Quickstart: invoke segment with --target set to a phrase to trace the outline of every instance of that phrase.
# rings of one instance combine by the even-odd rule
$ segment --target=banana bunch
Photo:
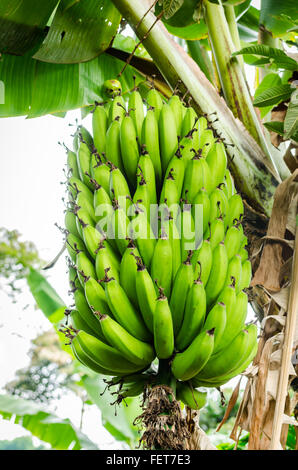
[[[244,210],[241,197],[236,191],[228,168],[224,143],[214,136],[205,117],[199,117],[191,107],[186,107],[175,94],[166,103],[155,89],[150,89],[144,102],[138,90],[134,89],[125,102],[118,85],[108,102],[95,107],[92,118],[93,136],[83,127],[79,127],[74,140],[74,151],[68,150],[68,205],[65,216],[66,243],[70,259],[69,280],[74,299],[74,308],[71,312],[71,347],[76,359],[96,372],[112,377],[112,384],[125,384],[120,393],[122,397],[139,395],[150,382],[158,383],[160,373],[152,366],[165,362],[176,387],[177,398],[190,407],[198,409],[206,403],[206,393],[197,387],[218,387],[246,369],[256,353],[257,333],[255,325],[245,325],[248,300],[245,290],[251,281],[251,267],[245,247],[247,242],[241,223]]]

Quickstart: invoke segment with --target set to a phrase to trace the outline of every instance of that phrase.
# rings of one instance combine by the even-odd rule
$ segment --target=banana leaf
[[[31,432],[32,435],[38,438],[42,441],[49,443],[54,450],[79,450],[83,449],[88,450],[99,450],[97,446],[85,435],[71,423],[70,419],[62,419],[56,415],[47,411],[44,407],[38,405],[34,402],[10,395],[0,395],[0,415],[7,420],[13,420],[15,424],[19,424],[24,428]]]

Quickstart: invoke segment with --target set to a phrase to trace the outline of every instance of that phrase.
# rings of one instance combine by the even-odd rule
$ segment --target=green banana
[[[232,311],[231,309],[227,310],[227,322],[226,327],[219,346],[218,350],[223,350],[235,337],[244,326],[247,313],[248,299],[246,294],[242,291],[237,294],[234,304],[234,308]]]
[[[199,149],[201,150],[202,154],[203,157],[206,158],[208,154],[215,142],[215,137],[214,139],[213,131],[210,129],[204,129],[203,131],[199,130],[198,135],[199,133]]]
[[[69,175],[77,178],[78,180],[80,177],[79,172],[77,164],[77,158],[76,153],[68,149],[67,150],[67,170]]]
[[[210,234],[209,238],[211,247],[213,251],[220,242],[223,242],[225,234],[224,223],[223,219],[220,217],[212,221],[209,227],[209,234]]]
[[[226,169],[224,178],[224,182],[226,187],[226,195],[228,199],[228,200],[232,197],[235,192],[235,188],[233,179],[231,174],[229,170],[227,169]]]
[[[118,94],[113,100],[110,105],[109,109],[108,120],[108,127],[117,117],[120,123],[123,119],[126,113],[126,107],[125,102],[122,96]]]
[[[156,307],[156,293],[154,284],[152,279],[146,267],[142,261],[140,257],[136,257],[137,261],[137,269],[135,279],[135,289],[137,297],[139,307],[143,317],[145,323],[149,331],[153,333],[153,322],[154,314]]]
[[[222,218],[225,224],[225,230],[227,226],[227,220],[229,209],[229,203],[227,198],[223,190],[219,187],[218,187],[210,194],[209,198],[210,200],[210,211],[209,218],[211,223],[214,220],[219,217],[223,217]]]
[[[76,200],[77,196],[79,192],[83,192],[84,194],[91,204],[93,203],[93,194],[86,184],[85,184],[79,179],[73,176],[69,178],[68,183],[68,188],[71,195],[71,200]]]
[[[238,225],[231,225],[226,232],[224,241],[226,248],[229,261],[239,252],[240,248],[241,241],[241,237],[242,235]]]
[[[238,253],[241,258],[242,265],[248,258],[248,253],[246,249],[245,248],[241,248]],[[246,268],[243,269],[243,267],[242,267],[242,271],[245,271]],[[243,273],[243,278],[245,278],[245,273]]]
[[[134,364],[142,366],[142,367],[149,366],[155,357],[154,351],[151,345],[138,339],[127,331],[127,330],[114,320],[106,315],[100,315],[101,327],[104,335],[111,345],[121,353],[123,357]]]
[[[169,213],[166,217],[162,217],[161,224],[161,229],[165,231],[170,241],[172,250],[172,279],[174,280],[177,272],[181,264],[181,254],[180,237],[179,232],[174,219]]]
[[[202,331],[183,352],[176,354],[172,362],[171,367],[172,372],[176,379],[184,381],[190,380],[198,374],[204,367],[208,361],[212,353],[214,345],[214,330]]]
[[[203,188],[207,191],[207,194],[210,194],[211,182],[212,179],[209,167],[204,158],[202,157],[200,152],[196,153],[196,151],[194,156],[187,164],[185,172],[184,180],[184,184],[182,194],[183,198],[186,198],[186,192],[187,190],[187,198],[190,203],[194,202],[195,197],[199,191]]]
[[[101,157],[98,153],[94,152],[93,152],[91,156],[90,167],[90,172],[93,179],[101,186],[105,189],[105,190],[109,195],[110,185],[110,167],[105,160],[105,157],[103,153]]]
[[[194,269],[194,274],[195,280],[199,275],[204,287],[205,287],[208,281],[210,274],[213,262],[213,255],[211,246],[210,241],[207,239],[203,241],[201,246],[194,254],[192,258],[192,262]]]
[[[96,274],[93,263],[91,262],[89,258],[84,251],[78,251],[76,255],[76,264],[78,275],[80,281],[82,286],[84,287],[84,277],[90,277],[94,279],[96,279]]]
[[[135,88],[130,94],[128,104],[128,109],[129,111],[135,127],[137,138],[139,143],[141,143],[142,123],[143,125],[144,115],[144,109],[142,97],[137,88]]]
[[[137,140],[137,136],[133,120],[128,112],[124,117],[121,124],[120,133],[120,143],[122,159],[123,165],[125,169],[126,175],[131,187],[135,187],[136,183],[136,178],[137,168],[139,157],[139,150]]]
[[[163,101],[159,92],[153,88],[148,91],[146,98],[147,103],[149,106],[149,111],[151,107],[155,109],[154,110],[156,116],[157,122],[159,119],[160,113],[163,107]]]
[[[156,244],[155,236],[148,220],[147,216],[140,207],[136,204],[135,211],[135,216],[129,224],[128,229],[128,236],[134,240],[135,240],[138,249],[141,257],[143,261],[148,269],[150,268]]]
[[[169,100],[168,99],[168,104],[171,108],[172,109],[175,120],[176,126],[176,131],[178,136],[181,136],[182,127],[183,115],[183,105],[178,95],[173,94]]]
[[[179,201],[182,193],[184,179],[185,169],[185,162],[182,158],[181,150],[179,146],[176,152],[172,159],[170,161],[165,174],[165,181],[169,176],[171,174],[175,181],[175,182],[177,189],[177,193],[178,199]],[[166,197],[168,196],[163,196]]]
[[[235,287],[236,293],[240,292],[241,288],[242,268],[240,255],[235,255],[229,262],[225,281],[224,285],[227,286],[231,283],[231,279],[235,279]]]
[[[127,295],[132,304],[137,308],[138,306],[138,302],[136,298],[136,283],[137,269],[136,262],[134,258],[140,256],[139,252],[135,245],[133,240],[130,240],[128,245],[122,257],[120,267],[120,283]]]
[[[107,160],[111,162],[115,167],[119,168],[122,173],[124,173],[124,167],[121,154],[120,136],[120,132],[121,126],[117,118],[109,125],[106,135],[106,156]]]
[[[242,290],[249,287],[250,285],[252,274],[252,270],[250,261],[247,258],[242,264],[241,275],[241,279],[239,285],[239,290]]]
[[[195,209],[196,205],[201,205],[202,207],[202,218],[203,220],[201,221],[203,234],[205,233],[207,228],[208,228],[208,224],[210,217],[210,200],[207,191],[203,187],[196,195],[193,200],[192,210],[192,214],[194,218],[195,216]]]
[[[157,202],[156,183],[154,166],[152,160],[149,155],[148,151],[143,148],[139,159],[138,166],[141,174],[139,177],[138,182],[140,181],[142,174],[149,189],[150,200],[151,204],[156,204]]]
[[[179,214],[177,221],[178,230],[181,235],[181,258],[182,262],[186,260],[188,256],[190,250],[195,251],[202,242],[203,233],[202,235],[199,229],[201,224],[197,228],[195,221],[196,220],[192,215],[191,208],[191,204],[185,203],[187,204],[183,204],[181,212]]]
[[[94,332],[88,325],[78,310],[72,310],[70,314],[72,327],[78,330],[82,330],[89,334],[98,338],[100,340],[101,336]]]
[[[108,239],[114,240],[120,255],[123,255],[129,243],[128,238],[128,229],[130,224],[130,220],[128,218],[124,209],[120,207],[117,200],[113,200],[113,212],[110,217],[108,233]]]
[[[141,317],[138,312],[131,303],[123,288],[121,286],[115,279],[107,277],[108,268],[104,279],[106,296],[110,310],[111,310],[116,321],[132,335],[136,338],[142,341],[149,341],[151,337],[151,333],[147,329]]]
[[[101,280],[105,277],[105,269],[110,268],[109,272],[110,276],[114,278],[118,282],[120,282],[120,263],[116,257],[111,252],[112,248],[109,248],[107,243],[101,242],[98,247],[95,260],[95,267],[97,279]]]
[[[227,158],[226,153],[223,142],[215,142],[210,149],[206,157],[206,160],[209,166],[212,177],[210,190],[214,190],[223,180],[227,165]]]
[[[92,115],[92,125],[94,140],[94,145],[98,153],[100,154],[106,151],[106,136],[108,125],[108,117],[105,109],[103,105],[96,105],[95,109]]]
[[[191,384],[178,381],[176,385],[177,389],[177,393],[176,396],[177,400],[181,401],[189,408],[194,410],[198,410],[202,408],[206,405],[207,399],[207,392],[200,391],[193,388]]]
[[[80,345],[84,351],[90,358],[101,366],[109,370],[113,370],[118,376],[118,373],[133,373],[144,368],[144,364],[136,364],[126,359],[122,352],[120,353],[115,347],[107,345],[106,344],[82,331],[80,331],[75,338]],[[113,320],[106,317],[108,320],[113,322]],[[101,320],[102,324],[104,322]]]
[[[182,351],[188,347],[194,339],[199,333],[204,322],[206,313],[206,295],[204,287],[202,282],[198,277],[193,283],[191,287],[188,292],[186,301],[185,308],[182,325],[176,337],[175,343],[178,350]]]
[[[242,199],[240,195],[240,194],[235,193],[229,200],[229,212],[227,220],[227,226],[230,227],[240,220],[241,220],[242,217],[244,213],[244,208]]]
[[[184,117],[182,121],[181,130],[181,136],[182,138],[188,135],[189,133],[194,127],[198,119],[197,113],[195,111],[192,107],[188,107],[186,110]]]
[[[208,313],[202,331],[206,331],[214,329],[214,346],[212,354],[215,354],[220,347],[221,339],[225,329],[227,320],[226,307],[222,302],[217,302],[213,307]]]
[[[89,369],[90,369],[99,374],[110,376],[116,375],[116,372],[107,369],[91,359],[85,352],[76,339],[75,337],[70,343],[73,355],[79,362]],[[121,373],[120,370],[119,373]]]
[[[193,267],[190,260],[191,260],[192,252],[189,252],[186,260],[180,266],[175,277],[171,294],[170,301],[170,308],[172,313],[173,325],[175,336],[180,328],[182,324],[186,301],[188,293],[192,285],[194,280],[194,276]]]
[[[127,214],[130,206],[132,205],[130,192],[129,187],[123,173],[122,174],[121,170],[113,165],[111,165],[110,176],[109,190],[109,194],[112,200],[115,199],[117,200],[118,204],[125,212]]]
[[[168,299],[170,297],[172,282],[172,246],[168,236],[164,230],[162,230],[160,238],[157,241],[154,251],[151,263],[151,276],[153,280],[157,282],[158,286],[162,287],[164,289],[165,295]]]
[[[75,262],[76,262],[77,253],[80,251],[85,253],[85,254],[88,258],[85,248],[85,246],[82,240],[78,237],[72,233],[68,233],[66,237],[66,247],[70,257],[74,263]]]
[[[175,117],[171,107],[169,104],[164,104],[161,110],[159,118],[159,133],[160,151],[162,168],[163,174],[164,174],[168,166],[169,162],[174,155],[178,147],[178,142],[176,130],[176,126]]]
[[[112,314],[109,308],[106,297],[104,288],[100,285],[99,281],[92,278],[86,278],[84,286],[84,290],[86,299],[89,306],[92,311],[99,311],[103,314],[106,314],[112,316]]]
[[[74,210],[76,217],[76,224],[77,230],[81,239],[83,239],[83,228],[87,225],[91,225],[94,229],[95,224],[94,220],[92,218],[86,210],[82,209],[78,206],[74,206]]]
[[[75,236],[79,238],[81,237],[79,232],[77,228],[76,221],[76,216],[73,210],[67,209],[65,213],[64,224],[67,231]]]
[[[149,108],[147,112],[146,116],[143,122],[142,131],[141,142],[142,144],[148,152],[151,160],[153,164],[155,173],[156,181],[156,185],[159,189],[162,179],[162,172],[160,152],[159,136],[158,125],[158,119],[155,111]]]
[[[159,359],[165,359],[170,358],[174,351],[174,336],[172,316],[170,308],[168,302],[167,298],[164,294],[164,289],[159,288],[159,295],[156,302],[156,306],[153,318],[154,344],[156,354]]]
[[[133,203],[142,209],[146,214],[149,223],[150,223],[151,207],[151,200],[149,188],[148,189],[147,183],[143,175],[141,174],[137,184],[137,187],[133,197]]]
[[[92,191],[93,187],[88,176],[85,174],[90,171],[91,153],[87,145],[83,142],[84,141],[80,142],[79,148],[77,154],[77,164],[81,181]]]
[[[209,307],[216,299],[220,292],[224,286],[227,271],[228,267],[228,259],[225,246],[223,242],[220,242],[215,248],[213,252],[212,261],[212,265],[207,284],[205,288],[206,290],[207,306]]]
[[[80,314],[80,315],[84,321],[93,332],[93,335],[102,340],[104,340],[100,323],[89,306],[86,300],[84,293],[79,289],[74,292],[74,298],[76,309]]]

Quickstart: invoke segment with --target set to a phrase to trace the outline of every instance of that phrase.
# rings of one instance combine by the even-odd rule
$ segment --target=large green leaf
[[[70,448],[73,450],[79,450],[83,449],[90,450],[98,450],[98,447],[93,443],[79,430],[73,425],[69,419],[62,419],[54,414],[48,412],[45,408],[30,401],[18,397],[7,395],[0,395],[0,414],[5,419],[13,419],[16,424],[19,424],[29,431],[34,436],[45,442],[51,444],[52,448],[58,450],[66,450]]]
[[[65,308],[65,304],[53,288],[42,274],[34,269],[30,267],[30,272],[27,278],[27,282],[31,292],[38,306],[42,311],[48,319],[60,309]]]
[[[288,56],[283,50],[265,45],[251,45],[233,53],[232,56],[241,55],[253,55],[260,56],[267,59],[262,62],[265,63],[269,63],[273,64],[278,68],[296,71],[298,69],[298,65],[296,61]]]
[[[82,379],[82,383],[93,403],[96,404],[101,411],[102,417],[102,422],[106,429],[118,440],[127,442],[130,446],[134,445],[139,437],[136,426],[133,426],[133,421],[142,411],[139,405],[139,398],[132,398],[126,399],[127,405],[122,402],[120,406],[118,405],[115,412],[115,407],[110,405],[117,399],[106,389],[106,386],[100,375],[85,375]]]
[[[72,0],[61,0],[48,33],[40,49],[35,53],[34,58],[39,60],[53,63],[68,64],[72,64],[92,60],[108,48],[117,31],[121,17],[118,11],[110,0],[81,0],[77,3]]]
[[[166,24],[165,25],[169,32],[173,35],[181,38],[187,40],[199,40],[203,38],[206,38],[208,34],[208,30],[206,24],[201,18],[200,22],[189,25],[185,27],[174,27],[170,25]]]
[[[107,54],[102,54],[97,58],[85,63],[64,65],[60,64],[51,64],[35,60],[28,53],[22,57],[3,55],[0,65],[0,80],[5,84],[5,103],[0,105],[0,117],[7,117],[25,115],[36,117],[53,113],[59,113],[89,105],[102,99],[101,88],[105,80],[115,78],[123,68],[123,62]],[[133,76],[136,76],[137,84],[144,79],[133,67],[128,66],[120,78],[123,92],[133,88],[134,84]]]
[[[273,105],[277,105],[281,102],[286,101],[291,97],[292,90],[291,86],[287,84],[288,85],[278,85],[271,88],[265,90],[254,99],[253,105],[259,107],[265,107]]]
[[[53,11],[60,0],[44,0],[37,2],[34,0],[1,0],[0,5],[0,53],[7,53],[22,55],[32,48],[45,34],[44,29]]]
[[[292,29],[296,25],[297,27],[298,17],[298,13],[297,2],[293,0],[284,0],[280,1],[276,0],[261,0],[260,23],[262,25],[268,30],[271,31],[274,37],[282,36],[286,34],[288,30]]]
[[[277,73],[268,73],[263,79],[257,88],[255,92],[254,99],[258,98],[263,92],[275,86],[279,85],[283,82]],[[264,107],[260,109],[261,114],[261,118],[264,118],[268,112],[272,109],[272,106],[267,106],[269,107]]]
[[[285,134],[285,138],[291,138],[297,142],[298,140],[298,109],[297,90],[295,90],[292,94],[291,101],[288,108],[285,118],[284,127]]]

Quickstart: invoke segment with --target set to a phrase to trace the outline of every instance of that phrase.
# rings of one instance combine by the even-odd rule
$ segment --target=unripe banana
[[[90,203],[91,205],[93,202],[93,194],[91,190],[79,179],[73,176],[69,178],[68,183],[68,188],[71,194],[72,198],[70,199],[75,200],[76,200],[78,192],[83,192]]]
[[[92,263],[87,255],[83,251],[79,251],[76,256],[76,265],[78,273],[78,276],[82,286],[84,287],[84,276],[86,277],[90,277],[94,279],[96,279],[96,274],[93,263]]]
[[[85,227],[85,225],[89,225],[93,227],[94,229],[95,224],[94,220],[92,218],[86,210],[79,208],[79,206],[75,206],[74,211],[75,209],[76,221],[76,225],[80,238],[83,239],[83,227]]]
[[[117,200],[113,200],[113,212],[110,219],[108,235],[108,239],[114,239],[119,252],[122,256],[125,251],[129,243],[128,238],[128,229],[130,222],[128,218],[124,209],[120,207]]]
[[[82,226],[83,238],[84,242],[89,253],[92,257],[94,259],[96,258],[97,252],[101,243],[105,242],[105,236],[99,232],[96,228],[91,225],[87,224],[85,224],[83,220],[79,219]]]
[[[111,162],[115,166],[120,169],[121,172],[124,173],[124,167],[121,154],[120,135],[120,130],[121,126],[119,122],[119,119],[115,119],[108,128],[106,135],[106,156],[107,160]]]
[[[90,369],[99,374],[107,375],[108,376],[112,376],[116,374],[116,372],[114,371],[109,370],[104,367],[100,366],[97,362],[93,361],[86,353],[80,345],[77,339],[75,337],[71,342],[71,346],[72,352],[75,358],[82,364],[89,369]],[[121,373],[119,370],[119,374]]]
[[[78,330],[82,330],[91,335],[99,338],[100,340],[101,335],[97,336],[97,335],[88,325],[78,310],[72,310],[70,315],[71,319],[71,323],[72,327]]]
[[[202,226],[203,234],[205,233],[207,228],[208,228],[208,224],[210,216],[210,202],[208,194],[204,187],[197,194],[194,198],[192,208],[192,214],[194,218],[195,216],[195,209],[196,205],[201,205],[202,207],[202,216],[203,220],[201,222]]]
[[[151,204],[156,204],[157,202],[156,183],[154,166],[151,158],[150,157],[148,152],[143,147],[138,163],[138,167],[140,171],[140,175],[138,181],[140,181],[142,174],[145,180],[149,191]]]
[[[235,255],[229,262],[226,277],[224,286],[228,286],[233,278],[235,281],[235,287],[236,293],[240,292],[241,288],[242,268],[240,255]]]
[[[188,135],[189,133],[194,127],[198,119],[197,113],[195,111],[192,107],[188,107],[186,110],[185,115],[182,122],[181,131],[181,136],[182,138]]]
[[[226,195],[228,199],[228,200],[232,197],[235,192],[235,190],[234,181],[230,172],[228,169],[226,169],[224,178],[224,182],[226,187]]]
[[[226,153],[223,142],[217,142],[212,145],[206,157],[206,160],[209,166],[212,177],[211,188],[209,189],[214,190],[223,180],[227,165],[227,158]]]
[[[227,230],[224,241],[226,248],[229,261],[238,253],[240,249],[241,239],[242,235],[238,225],[233,225]]]
[[[163,101],[159,92],[153,88],[149,90],[146,97],[146,100],[149,106],[150,107],[154,108],[154,110],[156,117],[157,122],[159,119],[160,113],[163,106]]]
[[[164,288],[165,296],[168,298],[170,297],[172,282],[172,248],[171,243],[167,235],[163,229],[161,235],[156,244],[155,247],[151,263],[151,276],[153,280],[157,282],[158,286]]]
[[[144,115],[144,110],[143,101],[141,95],[137,89],[135,88],[130,94],[128,104],[128,109],[130,112],[130,114],[134,124],[139,144],[141,143],[142,123],[143,125]]]
[[[257,351],[257,326],[252,324],[246,326],[234,339],[227,348],[219,352],[215,356],[210,359],[210,363],[206,367],[206,372],[213,359],[213,365],[212,370],[220,372],[216,375],[212,375],[208,378],[203,378],[204,370],[192,379],[192,385],[197,386],[218,387],[225,383],[243,371],[250,363]],[[224,362],[223,367],[220,367],[221,361]],[[227,353],[228,357],[225,356]]]
[[[67,231],[72,234],[79,238],[80,238],[80,234],[78,231],[76,223],[76,216],[73,211],[74,210],[67,209],[65,213],[64,224]]]
[[[94,145],[96,149],[99,154],[106,151],[106,136],[108,125],[108,117],[105,109],[103,105],[97,105],[93,113],[92,118],[92,124],[94,140]]]
[[[114,371],[118,374],[118,372],[123,373],[133,373],[144,368],[143,364],[136,364],[126,359],[122,352],[120,353],[115,347],[107,345],[93,337],[84,332],[79,332],[76,338],[84,351],[92,360],[97,362],[101,366]],[[105,317],[110,321],[116,323],[111,319],[109,317]]]
[[[111,103],[109,108],[108,123],[108,127],[117,117],[120,123],[123,119],[126,113],[126,107],[125,102],[122,96],[120,95],[115,97],[113,101]]]
[[[207,191],[208,195],[210,193],[211,183],[211,179],[212,179],[209,167],[205,159],[201,155],[201,153],[195,153],[194,157],[188,162],[186,167],[182,195],[184,199],[186,196],[186,190],[187,192],[187,198],[190,203],[194,202],[195,197],[199,191],[203,188]]]
[[[115,256],[111,256],[111,249],[107,248],[107,243],[100,243],[99,248],[98,246],[95,262],[95,268],[97,276],[97,279],[101,280],[104,278],[106,269],[110,267],[109,275],[114,278],[118,282],[120,282],[120,264],[118,260],[116,262]]]
[[[103,187],[108,194],[109,194],[110,186],[110,168],[106,162],[103,153],[101,157],[100,155],[96,153],[92,153],[91,157],[90,166],[90,172],[92,177],[97,183]]]
[[[139,307],[141,311],[144,321],[149,331],[153,333],[153,322],[154,314],[156,307],[156,293],[154,284],[152,278],[149,273],[146,267],[139,258],[138,260],[137,269],[135,280],[135,289],[138,301]]]
[[[221,341],[226,325],[227,320],[226,309],[226,305],[221,302],[217,302],[214,306],[208,313],[203,327],[203,331],[207,331],[214,328],[214,342],[213,355],[219,349]]]
[[[150,268],[156,244],[155,236],[148,220],[147,216],[140,206],[136,206],[135,211],[135,217],[131,221],[128,227],[128,236],[134,240],[136,244],[139,251],[141,257],[146,266],[146,267]]]
[[[169,100],[168,99],[168,104],[171,108],[173,112],[175,120],[176,125],[176,129],[177,135],[181,137],[181,132],[183,117],[183,105],[178,95],[173,94]]]
[[[180,148],[178,148],[175,154],[171,160],[170,161],[167,169],[165,174],[165,178],[164,181],[168,178],[170,174],[171,174],[175,181],[177,189],[177,193],[178,199],[179,202],[182,192],[183,185],[185,170],[185,162],[182,158],[182,156]],[[166,197],[168,196],[163,196]]]
[[[248,253],[246,249],[245,248],[241,248],[238,254],[239,254],[239,255],[241,259],[242,265],[248,258]],[[243,278],[245,278],[245,274],[243,274]],[[243,271],[243,268],[242,269]],[[244,269],[245,271],[245,268]]]
[[[241,220],[242,217],[244,213],[244,208],[242,199],[240,195],[241,194],[234,194],[229,200],[229,212],[227,222],[227,226],[230,227],[240,220]]]
[[[116,199],[120,208],[124,210],[127,215],[128,210],[132,203],[131,198],[130,191],[126,180],[124,175],[119,168],[117,168],[113,165],[111,165],[110,176],[110,181],[109,194],[112,200]]]
[[[164,289],[160,288],[160,293],[158,297],[156,302],[156,306],[153,318],[154,341],[154,345],[157,357],[160,359],[165,359],[169,358],[173,354],[174,348],[174,336],[172,316],[170,308],[168,302],[167,297],[163,294],[163,290]]]
[[[140,255],[138,250],[131,239],[122,257],[120,267],[120,283],[127,295],[129,299],[136,308],[138,307],[138,302],[136,298],[136,285],[137,267],[136,262],[134,257],[139,257]]]
[[[227,224],[227,220],[229,209],[229,205],[228,200],[224,192],[221,188],[222,187],[217,187],[210,195],[209,197],[210,201],[210,223],[214,220],[219,217],[222,217],[226,230]]]
[[[213,251],[219,243],[223,241],[224,239],[225,234],[224,223],[223,219],[220,217],[212,221],[212,222],[209,227],[209,238],[211,247]]]
[[[150,365],[155,356],[154,351],[151,345],[140,340],[130,334],[127,330],[114,320],[108,316],[104,315],[100,315],[100,319],[102,330],[104,335],[112,346],[122,353],[123,357],[133,363],[144,367]]]
[[[206,309],[206,296],[204,286],[201,280],[197,278],[194,282],[188,292],[186,301],[185,308],[182,325],[176,337],[175,343],[178,350],[181,351],[187,348],[199,333],[203,324],[205,319]]]
[[[68,277],[70,286],[72,290],[71,291],[72,293],[74,289],[82,289],[82,286],[79,280],[77,271],[75,267],[70,264],[69,267]]]
[[[91,135],[87,129],[84,126],[80,125],[77,128],[75,133],[73,142],[73,146],[75,153],[77,153],[79,148],[79,144],[82,139],[87,145],[90,151],[92,151],[94,147],[94,144],[93,139]]]
[[[178,230],[180,229],[181,239],[181,260],[182,262],[186,260],[188,256],[190,250],[195,251],[202,242],[203,233],[202,235],[199,230],[201,226],[197,227],[195,223],[195,218],[193,218],[191,210],[191,204],[183,204],[182,209],[179,215],[177,220]]]
[[[203,241],[201,246],[194,254],[192,258],[192,262],[195,270],[194,274],[194,278],[197,279],[200,273],[200,278],[204,286],[207,284],[211,270],[213,262],[213,255],[211,246],[210,241],[207,239]]]
[[[146,341],[150,340],[151,336],[150,332],[147,329],[142,319],[135,308],[134,308],[124,290],[116,280],[107,276],[108,269],[104,280],[105,284],[105,290],[109,307],[116,321],[132,335],[136,338],[142,341]]]
[[[209,307],[216,299],[220,292],[224,286],[228,265],[228,259],[225,246],[223,242],[220,242],[215,248],[213,252],[212,265],[208,281],[205,288],[206,290],[207,306]]]
[[[170,299],[170,308],[172,313],[173,325],[175,335],[177,334],[182,324],[186,301],[188,293],[193,283],[194,279],[194,274],[192,265],[190,260],[193,252],[189,252],[188,257],[180,266],[174,279],[172,291]]]
[[[76,262],[77,253],[80,251],[85,253],[85,254],[88,258],[85,248],[85,246],[82,240],[78,237],[71,233],[69,233],[66,237],[66,247],[70,257],[74,263],[75,262]]]
[[[245,328],[244,330],[240,331],[236,336],[224,350],[219,351],[214,355],[210,359],[205,366],[197,375],[192,381],[192,382],[195,387],[200,386],[199,384],[201,379],[205,380],[209,380],[215,377],[225,375],[229,373],[237,367],[243,360],[244,355],[247,349],[249,341],[249,336],[248,332]]]
[[[205,129],[201,131],[199,129],[199,148],[201,151],[204,158],[207,156],[212,147],[215,142],[215,138],[211,129]]]
[[[67,166],[68,174],[78,179],[80,178],[79,172],[77,164],[77,160],[76,153],[68,149],[67,150]]]
[[[160,150],[162,169],[164,175],[169,163],[169,162],[174,155],[178,147],[178,141],[177,137],[175,117],[171,108],[169,104],[165,104],[162,108],[160,113],[159,122],[159,136]]]
[[[241,280],[239,286],[239,290],[242,290],[249,287],[250,285],[252,274],[252,270],[250,261],[248,259],[242,263],[241,278]]]
[[[176,354],[171,365],[171,369],[174,376],[179,380],[186,381],[191,379],[197,375],[204,367],[208,361],[212,353],[214,345],[214,330],[202,331],[192,342],[185,351]]]
[[[139,157],[139,150],[137,140],[137,136],[133,120],[131,116],[127,113],[124,117],[121,124],[120,133],[120,143],[122,159],[123,165],[125,169],[126,175],[131,187],[135,187],[136,183],[136,178],[137,168]]]
[[[173,217],[171,215],[167,215],[165,219],[162,218],[161,224],[161,228],[165,231],[170,241],[172,249],[172,277],[174,281],[177,272],[181,264],[181,254],[180,235]]]
[[[177,400],[181,401],[189,408],[194,410],[198,410],[202,408],[206,405],[207,397],[207,392],[200,391],[193,388],[191,384],[177,381],[177,394],[176,396]]]
[[[77,154],[77,164],[81,181],[91,190],[94,188],[90,182],[90,178],[85,174],[90,172],[91,153],[88,147],[84,142],[80,142],[79,148]]]
[[[162,172],[160,152],[159,136],[158,123],[158,119],[155,111],[149,108],[146,116],[143,122],[142,130],[142,134],[141,141],[145,148],[148,152],[153,164],[155,172],[156,182],[157,187],[159,188],[161,184],[162,178]]]
[[[86,278],[84,286],[85,295],[87,302],[89,306],[92,311],[99,311],[103,313],[101,314],[106,314],[112,316],[112,314],[109,308],[106,297],[104,288],[100,285],[99,281],[92,278]]]
[[[133,197],[133,201],[135,205],[138,205],[145,213],[147,217],[149,223],[150,223],[151,207],[151,199],[149,189],[146,182],[146,181],[142,174],[141,177],[139,181],[138,180],[137,188]]]
[[[74,299],[76,308],[87,325],[93,331],[93,335],[102,340],[104,340],[104,336],[103,336],[100,323],[98,319],[90,308],[86,300],[84,293],[80,290],[76,290],[74,293]]]
[[[79,192],[77,196],[75,201],[75,205],[83,209],[87,212],[93,221],[94,222],[96,222],[95,213],[93,204],[90,203],[89,198],[87,198],[85,194],[81,192]]]
[[[226,328],[222,337],[220,345],[218,350],[223,350],[235,337],[244,326],[247,313],[248,299],[246,294],[241,290],[236,297],[234,311],[228,311],[228,314]]]

